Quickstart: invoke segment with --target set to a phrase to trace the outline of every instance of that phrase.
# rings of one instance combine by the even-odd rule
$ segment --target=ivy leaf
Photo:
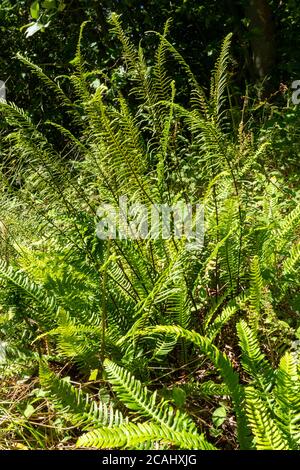
[[[35,408],[30,404],[28,404],[24,412],[24,416],[28,419],[30,418],[35,411]]]
[[[217,428],[221,426],[225,420],[227,415],[227,412],[225,407],[223,406],[219,406],[214,412],[212,416],[212,421],[215,427]]]
[[[32,18],[34,19],[38,19],[39,15],[40,8],[39,1],[37,1],[37,0],[33,2],[30,7],[30,13]]]

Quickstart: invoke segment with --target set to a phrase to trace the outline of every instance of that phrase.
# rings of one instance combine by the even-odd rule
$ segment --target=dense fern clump
[[[40,385],[47,404],[77,430],[84,432],[77,441],[77,447],[222,449],[223,434],[230,434],[227,448],[256,449],[300,449],[299,359],[295,340],[299,335],[299,192],[286,186],[279,169],[270,168],[265,164],[271,141],[256,139],[245,119],[246,109],[233,111],[241,117],[238,129],[231,127],[232,109],[228,109],[226,97],[230,92],[227,73],[231,35],[225,38],[211,78],[210,91],[203,90],[183,58],[168,39],[170,21],[166,24],[163,34],[154,33],[158,43],[153,62],[144,56],[143,46],[135,47],[125,33],[117,15],[111,14],[112,33],[119,38],[123,51],[123,87],[114,81],[116,71],[90,70],[82,55],[81,42],[85,24],[81,28],[72,74],[53,81],[27,57],[19,56],[20,61],[49,88],[71,125],[69,129],[61,122],[33,122],[29,114],[12,103],[0,102],[0,111],[8,129],[4,144],[7,153],[1,165],[1,309],[0,326],[2,347],[1,374],[8,377],[17,363],[20,373],[29,363],[34,372],[39,364]],[[150,211],[152,205],[186,203],[204,206],[205,237],[203,245],[192,249],[185,238],[98,238],[96,228],[101,218],[98,209],[107,204],[117,211],[120,199],[125,196],[129,204],[142,204]],[[177,96],[175,79],[167,74],[167,61],[175,61],[186,78],[186,97]],[[72,97],[65,93],[64,80],[73,87]],[[221,421],[216,419],[220,406],[224,415]],[[70,383],[73,379],[83,384],[80,388]]]

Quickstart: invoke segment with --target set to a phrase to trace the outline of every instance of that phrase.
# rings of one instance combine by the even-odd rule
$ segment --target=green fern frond
[[[198,395],[198,392],[201,397],[207,398],[224,396],[228,396],[229,394],[228,387],[223,383],[216,383],[212,380],[208,380],[204,382],[199,384],[198,385],[195,391]]]
[[[228,306],[224,308],[220,315],[219,315],[213,320],[206,330],[206,336],[212,341],[214,340],[216,336],[220,333],[223,328],[227,323],[234,315],[237,311],[237,306],[235,305],[228,305]]]
[[[262,290],[263,282],[261,274],[259,260],[258,256],[254,256],[251,264],[250,273],[250,297],[251,305],[254,311],[259,315],[260,311],[260,307],[262,294]]]
[[[300,375],[297,366],[299,360],[295,353],[288,353],[287,351],[280,361],[279,367],[276,374],[276,385],[274,391],[274,395],[276,400],[275,413],[278,419],[278,424],[286,434],[291,446],[296,450],[300,448]]]
[[[13,284],[17,288],[21,290],[24,294],[36,302],[37,309],[32,309],[32,316],[36,319],[40,326],[53,325],[53,321],[57,318],[58,311],[58,307],[56,299],[48,293],[46,294],[45,289],[28,278],[24,272],[18,271],[7,265],[6,262],[0,260],[0,277]],[[52,316],[47,317],[47,312]],[[42,307],[43,311],[38,310]]]
[[[261,351],[260,348],[256,332],[250,328],[244,320],[241,320],[237,325],[237,330],[239,342],[242,352],[242,363],[244,368],[249,374],[261,391],[269,391],[274,382],[274,372],[272,368]]]
[[[155,348],[152,355],[151,360],[161,360],[161,358],[167,355],[173,350],[176,345],[177,341],[177,339],[176,335],[172,334],[161,334],[163,335],[157,337],[156,339]]]
[[[51,121],[46,121],[45,125],[46,124],[55,128],[65,137],[74,145],[74,148],[76,148],[85,155],[89,153],[90,149],[86,146],[79,140],[73,135],[71,131],[56,123]]]
[[[17,58],[29,68],[47,87],[53,91],[59,100],[61,104],[65,106],[69,114],[74,118],[77,123],[82,123],[80,113],[76,109],[73,103],[58,85],[45,74],[41,68],[19,53],[17,53]]]
[[[109,382],[117,394],[118,398],[130,409],[138,413],[139,415],[147,417],[168,428],[179,431],[184,430],[192,433],[196,433],[196,427],[193,421],[184,413],[177,410],[176,412],[164,399],[158,400],[156,390],[154,393],[150,393],[147,388],[143,386],[141,382],[133,377],[130,372],[126,370],[106,359],[104,363],[104,367],[108,375]]]
[[[138,70],[139,62],[138,53],[134,45],[130,41],[124,32],[120,20],[120,16],[114,12],[110,16],[110,21],[112,25],[112,30],[111,28],[112,33],[116,34],[121,43],[123,47],[123,53],[128,66],[130,70],[134,73]]]
[[[272,417],[268,408],[268,406],[263,400],[257,390],[252,387],[246,387],[246,411],[251,430],[254,436],[254,445],[257,450],[289,450],[290,448],[287,440],[274,419]]]
[[[160,425],[151,423],[132,423],[112,428],[107,428],[97,429],[81,436],[76,443],[76,447],[101,448],[124,448],[135,449],[145,442],[149,442],[154,449],[155,443],[164,444],[182,449],[216,450],[212,444],[208,443],[202,434],[194,434],[183,431],[178,431],[171,429],[163,424]]]
[[[191,69],[182,56],[172,44],[167,40],[165,36],[155,31],[150,32],[157,35],[162,43],[165,44],[166,48],[168,49],[175,59],[185,72],[192,89],[192,101],[197,109],[203,116],[208,117],[209,115],[207,100],[204,92],[197,80]]]
[[[276,247],[278,252],[281,252],[284,247],[290,242],[290,237],[298,226],[300,218],[300,205],[298,204],[289,214],[284,217],[280,224],[277,237],[278,238],[277,247]]]
[[[218,122],[220,118],[222,105],[224,100],[224,93],[227,83],[227,66],[229,58],[229,53],[232,35],[230,32],[225,38],[222,45],[220,54],[215,67],[214,73],[212,77],[211,91],[210,96],[213,104],[214,116]]]
[[[283,275],[286,276],[291,276],[295,274],[296,272],[296,267],[299,263],[300,259],[300,243],[298,244],[293,246],[289,255],[284,261],[283,266]]]
[[[250,302],[252,310],[249,320],[251,322],[251,326],[256,330],[258,328],[258,324],[261,308],[263,281],[260,268],[259,256],[254,256],[250,267]]]
[[[149,328],[143,332],[140,331],[139,334],[148,335],[159,333],[172,333],[188,341],[190,341],[199,347],[200,351],[208,357],[219,372],[226,386],[233,401],[235,411],[237,419],[238,429],[238,438],[242,448],[248,448],[249,442],[248,430],[243,409],[244,397],[243,390],[239,383],[239,376],[234,370],[232,365],[229,359],[213,345],[209,339],[200,335],[194,331],[186,330],[177,326],[165,326],[159,325],[153,328]]]
[[[57,408],[67,414],[70,421],[75,425],[87,429],[94,427],[106,426],[110,427],[126,423],[127,421],[118,410],[114,409],[111,404],[102,403],[98,403],[87,394],[71,385],[70,383],[63,379],[59,379],[56,374],[52,373],[47,365],[43,361],[40,364],[40,381],[42,386],[47,392],[51,400]]]
[[[155,56],[155,63],[153,69],[153,74],[157,99],[159,101],[169,100],[170,92],[171,80],[167,73],[166,68],[166,62],[168,49],[164,40],[161,39],[157,48]],[[165,39],[170,29],[171,21],[169,18],[165,24],[163,33],[162,37]]]

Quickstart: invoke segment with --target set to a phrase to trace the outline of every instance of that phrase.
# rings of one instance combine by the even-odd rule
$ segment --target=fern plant
[[[195,344],[205,356],[209,357],[221,376],[227,393],[231,397],[237,424],[237,439],[241,449],[255,448],[259,450],[299,449],[300,422],[299,417],[299,362],[292,353],[287,352],[281,359],[278,369],[273,369],[261,353],[256,333],[242,320],[238,325],[238,332],[243,359],[244,373],[248,374],[248,383],[243,385],[229,358],[214,346],[212,342],[195,332],[174,326],[157,326],[140,334],[155,335],[163,331],[171,333]],[[116,448],[137,448],[156,445],[186,449],[196,449],[211,450],[215,448],[185,412],[174,409],[165,399],[159,398],[156,390],[153,394],[130,373],[107,358],[104,363],[107,379],[118,399],[131,413],[130,418],[123,419],[118,411],[108,407],[104,403],[96,404],[66,382],[57,378],[42,363],[40,375],[42,384],[49,392],[54,404],[70,413],[70,420],[78,425],[94,428],[78,438],[77,447]]]
[[[232,130],[226,97],[230,92],[228,74],[231,34],[225,38],[213,72],[209,93],[200,86],[195,75],[168,38],[171,22],[167,22],[162,34],[154,33],[158,43],[151,67],[140,42],[137,48],[127,36],[117,15],[111,14],[112,33],[121,41],[126,88],[117,86],[111,70],[94,70],[85,63],[81,43],[86,23],[82,26],[71,74],[53,81],[27,57],[19,56],[20,61],[53,93],[70,124],[70,129],[61,121],[35,123],[28,113],[12,103],[0,102],[0,112],[9,127],[4,144],[8,154],[2,165],[0,184],[4,202],[1,211],[0,275],[2,286],[0,297],[3,320],[0,325],[1,338],[6,342],[12,331],[16,332],[14,352],[22,345],[29,355],[53,358],[61,365],[71,362],[86,379],[95,369],[106,372],[112,387],[126,407],[140,415],[134,422],[110,407],[92,404],[89,397],[58,381],[41,365],[41,381],[62,409],[67,409],[76,425],[92,427],[91,433],[80,439],[80,445],[133,447],[154,444],[192,448],[211,448],[206,436],[184,412],[176,412],[162,399],[145,388],[144,383],[150,383],[153,367],[164,367],[168,370],[186,368],[189,361],[205,361],[210,360],[223,382],[207,388],[224,390],[230,395],[237,425],[237,438],[240,448],[296,447],[297,441],[296,403],[291,400],[278,402],[279,391],[298,382],[290,364],[287,382],[276,365],[299,326],[299,235],[297,226],[300,214],[297,193],[285,197],[284,175],[264,165],[270,142],[253,138],[250,124],[244,122],[244,109],[239,111],[240,125]],[[115,238],[104,240],[97,236],[96,227],[101,219],[98,209],[107,206],[116,211],[124,194],[128,204],[142,204],[149,211],[160,204],[174,205],[178,203],[201,204],[205,211],[205,235],[203,247],[190,251],[186,238]],[[186,97],[178,96],[176,80],[166,72],[169,59],[175,61],[186,78]],[[251,383],[246,388],[224,347],[236,351],[238,341],[242,350],[241,367]],[[270,345],[267,358],[261,353],[257,337]],[[65,80],[73,89],[70,97],[65,92]],[[284,406],[290,407],[288,422],[284,420]]]

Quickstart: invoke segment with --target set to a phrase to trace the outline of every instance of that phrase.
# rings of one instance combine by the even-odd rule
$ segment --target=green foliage
[[[299,192],[286,189],[284,172],[269,166],[267,156],[273,135],[262,141],[251,134],[251,123],[244,124],[245,107],[238,112],[239,126],[232,123],[232,110],[227,104],[229,55],[231,34],[226,36],[212,74],[209,94],[198,84],[195,74],[168,38],[170,22],[166,23],[162,34],[150,35],[155,43],[154,66],[140,42],[138,47],[122,27],[119,14],[110,15],[113,36],[119,39],[123,54],[119,61],[123,67],[126,86],[116,85],[116,68],[107,71],[89,68],[82,45],[86,23],[82,25],[71,73],[58,83],[27,57],[19,55],[19,59],[57,100],[59,112],[55,121],[39,122],[12,103],[0,103],[0,111],[6,130],[0,184],[3,200],[0,253],[1,305],[0,339],[3,343],[2,374],[10,375],[12,367],[30,360],[34,368],[39,362],[41,386],[57,413],[83,434],[76,443],[78,447],[115,448],[163,448],[218,449],[218,437],[233,423],[231,447],[243,449],[297,449],[299,445],[299,365],[290,351],[299,325],[299,229]],[[205,234],[203,246],[191,247],[186,238],[98,237],[96,228],[103,217],[100,208],[118,210],[119,198],[126,195],[128,204],[143,204],[149,211],[152,205],[186,203],[203,205],[205,210]],[[172,56],[188,86],[178,83],[178,75],[167,67]],[[204,403],[209,403],[209,424],[201,418]],[[29,421],[35,415],[30,401],[24,407]],[[65,367],[76,386],[63,379]],[[68,118],[62,123],[60,112],[64,109]],[[145,217],[134,221],[137,225],[145,222]]]
[[[45,364],[41,363],[40,366],[40,379],[41,385],[54,399],[55,406],[62,411],[67,414],[71,422],[77,426],[86,427],[94,427],[120,425],[128,420],[123,418],[122,414],[118,411],[114,410],[111,404],[100,403],[97,406],[96,402],[91,400],[89,395],[77,389],[64,379],[59,379],[56,375],[51,372]]]
[[[77,447],[116,448],[138,448],[142,444],[153,445],[158,443],[162,445],[174,445],[178,448],[212,450],[214,446],[208,443],[203,434],[199,434],[195,425],[186,414],[172,408],[163,398],[158,402],[156,390],[153,394],[128,372],[111,361],[106,359],[104,366],[107,373],[107,379],[117,394],[118,399],[134,412],[132,420],[123,423],[115,421],[120,419],[117,411],[111,413],[112,418],[107,418],[107,408],[102,404],[93,406],[77,391],[64,381],[58,379],[43,366],[41,370],[41,379],[51,391],[55,403],[64,404],[72,414],[72,420],[82,424],[88,420],[89,424],[101,426],[80,437],[77,443]],[[162,329],[173,331],[187,340],[192,341],[212,360],[218,370],[235,405],[234,408],[239,427],[238,437],[241,448],[249,448],[253,446],[260,450],[299,449],[299,365],[290,353],[286,353],[281,360],[278,370],[272,371],[275,383],[270,382],[262,389],[256,372],[257,358],[254,354],[257,346],[241,342],[242,353],[247,356],[248,362],[246,370],[253,385],[240,385],[238,375],[233,371],[229,360],[211,343],[196,333],[175,327],[160,326],[153,329],[152,334]],[[212,422],[217,427],[221,426],[226,418],[226,408],[220,407],[212,414]],[[257,341],[255,335],[243,321],[238,325],[240,337],[253,335],[253,342]],[[140,417],[147,418],[151,421],[139,422]],[[104,421],[109,419],[109,426],[105,426]],[[251,430],[253,445],[249,440]]]

